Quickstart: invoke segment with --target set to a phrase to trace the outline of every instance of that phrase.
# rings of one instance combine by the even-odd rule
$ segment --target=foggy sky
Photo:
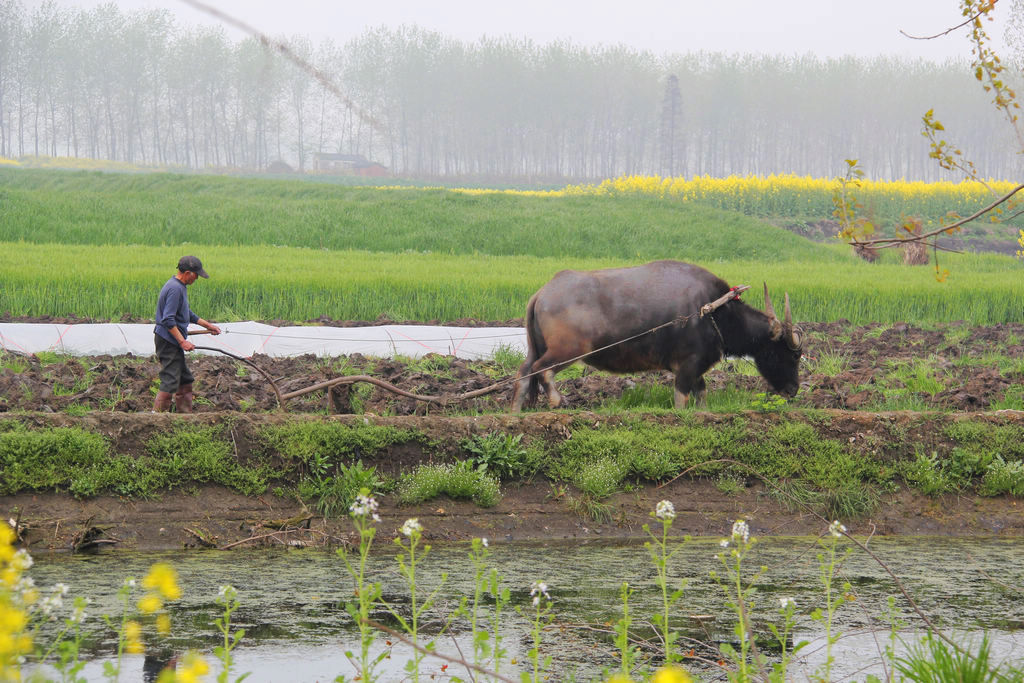
[[[300,34],[318,41],[327,37],[342,43],[372,27],[414,24],[470,43],[484,36],[528,37],[541,44],[562,39],[584,46],[623,44],[656,53],[683,53],[703,50],[730,53],[758,53],[788,55],[812,53],[822,57],[892,55],[940,60],[970,55],[965,30],[931,40],[912,40],[900,34],[900,30],[919,37],[939,33],[961,22],[957,0],[754,0],[616,0],[523,0],[501,2],[490,0],[204,0],[211,5],[272,36]],[[122,10],[164,8],[171,10],[184,25],[217,24],[217,20],[176,0],[114,0]],[[998,20],[985,28],[999,47],[1002,41],[1002,22]],[[60,6],[93,7],[102,0],[56,0]],[[1006,16],[1009,1],[997,8],[996,17]],[[30,9],[43,0],[23,0]],[[243,34],[227,28],[232,39]]]

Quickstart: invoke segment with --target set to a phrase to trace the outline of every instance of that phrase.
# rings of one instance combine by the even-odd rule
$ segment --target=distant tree
[[[682,157],[680,146],[682,121],[682,101],[678,77],[674,74],[670,74],[666,80],[661,109],[659,149],[659,156],[661,173],[670,176],[676,176],[677,168],[681,170],[685,168],[685,161]],[[677,152],[679,152],[679,157],[677,162]]]
[[[10,111],[9,97],[16,81],[15,60],[20,50],[21,30],[20,17],[24,16],[24,7],[16,0],[0,0],[0,157],[13,156],[11,129],[12,115]]]

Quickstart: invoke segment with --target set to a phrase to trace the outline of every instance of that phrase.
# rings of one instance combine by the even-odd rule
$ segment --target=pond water
[[[236,652],[236,673],[252,671],[249,681],[328,681],[354,672],[343,652],[359,647],[354,627],[342,604],[352,596],[352,584],[341,559],[328,550],[261,550],[245,551],[191,551],[184,553],[131,553],[122,551],[97,555],[37,554],[31,574],[43,589],[59,581],[70,585],[72,594],[91,598],[88,680],[100,680],[102,663],[116,649],[116,636],[97,619],[100,614],[120,615],[116,592],[127,576],[141,578],[155,561],[171,562],[178,571],[183,598],[172,605],[173,637],[148,646],[148,657],[128,656],[123,680],[141,680],[173,655],[194,647],[209,655],[219,638],[212,621],[221,613],[215,601],[220,585],[230,583],[238,589],[241,605],[232,622],[247,631]],[[651,630],[642,626],[661,608],[654,567],[643,544],[494,543],[491,547],[491,562],[512,594],[512,603],[530,611],[530,583],[545,580],[554,601],[552,625],[545,631],[542,652],[553,656],[553,680],[592,680],[618,660],[608,631],[622,613],[621,583],[626,580],[634,591],[629,606],[639,636],[650,638]],[[997,657],[1024,657],[1024,600],[1015,588],[1024,585],[1024,539],[876,538],[869,545],[894,572],[928,618],[963,639],[989,633]],[[889,596],[894,596],[907,640],[924,625],[882,566],[857,549],[842,562],[839,580],[851,582],[850,601],[837,613],[835,629],[845,634],[835,647],[834,679],[863,679],[869,669],[880,673],[879,652],[888,643],[889,625],[884,615]],[[824,607],[816,539],[768,538],[757,542],[744,566],[751,572],[766,567],[757,584],[753,613],[758,632],[768,633],[767,623],[779,623],[779,598],[793,598],[797,605],[797,637],[814,641],[793,676],[809,675],[824,660],[823,630],[809,615],[815,607]],[[670,563],[670,575],[686,581],[685,595],[672,612],[673,624],[695,654],[717,659],[705,645],[733,641],[734,615],[709,571],[723,572],[717,539],[696,539],[682,545]],[[472,596],[474,586],[467,544],[435,545],[417,572],[421,595],[449,574],[423,629],[436,633],[464,596]],[[394,559],[394,546],[381,541],[372,560],[373,579],[382,582],[384,599],[407,610],[408,594]],[[516,664],[505,661],[501,672],[517,679],[529,647],[530,623],[509,606],[501,619],[505,645]],[[437,642],[437,650],[455,656],[472,654],[472,640],[464,620],[455,620]],[[382,680],[400,680],[410,651],[396,641]],[[442,680],[453,674],[468,679],[466,670],[439,660],[426,660],[422,670]],[[711,679],[721,675],[716,666],[691,663],[694,670]],[[393,624],[382,609],[374,617]]]

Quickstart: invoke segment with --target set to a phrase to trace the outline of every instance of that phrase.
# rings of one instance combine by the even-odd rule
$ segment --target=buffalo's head
[[[784,318],[780,321],[775,312],[765,283],[764,291],[765,313],[770,323],[770,338],[754,356],[755,363],[760,373],[768,382],[772,390],[788,398],[795,396],[799,389],[799,365],[802,352],[802,334],[800,328],[793,324],[788,293],[785,295]]]

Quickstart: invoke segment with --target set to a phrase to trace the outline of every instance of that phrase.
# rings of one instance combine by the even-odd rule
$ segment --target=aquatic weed
[[[442,573],[440,582],[421,602],[417,601],[417,582],[416,573],[417,565],[427,557],[431,549],[430,544],[424,544],[420,553],[423,529],[417,518],[410,518],[401,526],[400,535],[393,540],[400,550],[396,556],[400,574],[405,578],[410,596],[410,614],[408,620],[387,602],[383,603],[409,637],[414,649],[411,660],[406,664],[406,671],[412,675],[413,681],[419,681],[420,671],[420,663],[426,655],[421,650],[419,644],[420,633],[419,628],[421,616],[432,606],[437,595],[447,580],[447,573]],[[431,640],[423,649],[430,651],[434,649],[434,644]]]
[[[676,515],[673,503],[667,500],[663,500],[656,504],[656,509],[650,513],[652,518],[657,519],[661,526],[660,537],[652,532],[649,524],[644,524],[642,528],[651,539],[644,544],[656,569],[656,577],[655,582],[661,592],[662,613],[653,615],[652,620],[656,630],[659,630],[664,647],[663,656],[666,663],[680,662],[680,656],[675,645],[678,635],[670,627],[669,616],[671,608],[682,598],[685,587],[685,581],[680,581],[678,589],[669,591],[668,565],[671,559],[690,539],[685,537],[683,542],[670,551],[668,547],[668,535]]]
[[[371,657],[370,650],[377,637],[377,631],[369,624],[370,610],[380,599],[382,592],[381,582],[368,582],[367,565],[372,544],[376,534],[376,528],[373,523],[380,521],[377,501],[368,489],[363,489],[350,506],[349,512],[358,535],[358,559],[354,565],[348,549],[344,545],[337,551],[354,583],[353,591],[356,598],[355,602],[347,601],[344,606],[358,628],[360,636],[360,651],[357,659],[350,650],[345,652],[346,657],[357,667],[357,680],[371,682],[377,679],[375,668],[390,654],[386,649],[375,657]]]

